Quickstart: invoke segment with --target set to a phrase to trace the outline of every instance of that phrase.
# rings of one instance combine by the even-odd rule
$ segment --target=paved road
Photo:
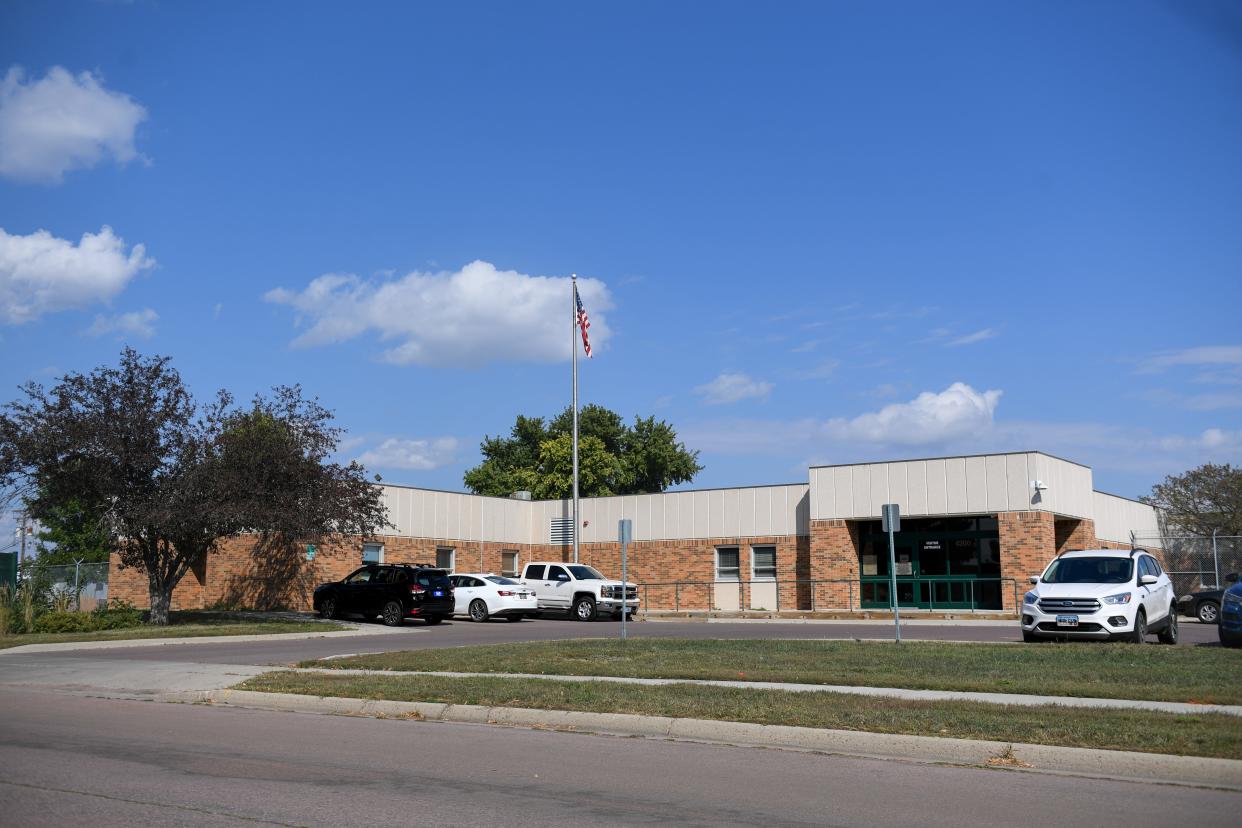
[[[371,636],[254,642],[230,642],[226,637],[199,643],[40,654],[38,660],[88,657],[93,660],[136,660],[258,665],[290,664],[298,661],[351,653],[389,651],[618,635],[620,624],[606,621],[585,624],[562,617],[545,617],[538,620],[515,623],[496,621],[478,624],[460,619],[433,627],[409,623],[399,631],[384,631]],[[634,637],[752,639],[775,638],[798,639],[892,639],[892,625],[871,623],[798,623],[758,622],[710,623],[698,622],[639,622],[628,626]],[[995,624],[906,624],[902,636],[908,640],[960,640],[986,642],[1020,641],[1020,632],[1015,623]],[[1216,627],[1187,622],[1181,625],[1183,643],[1217,645]],[[14,660],[31,659],[35,655],[0,655],[0,674]]]
[[[968,821],[991,826],[1085,825],[1165,826],[1173,822],[1201,827],[1235,825],[1241,794],[1038,774],[934,766],[720,746],[434,723],[321,716],[89,698],[0,689],[0,767],[0,807],[6,825],[181,826],[331,825],[580,826],[678,825],[693,826],[960,826]]]

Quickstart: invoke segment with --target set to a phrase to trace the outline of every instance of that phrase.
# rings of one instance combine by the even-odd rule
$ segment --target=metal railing
[[[670,609],[666,606],[652,606],[651,591],[672,590],[672,611],[681,612],[683,594],[695,595],[701,588],[704,599],[701,603],[687,599],[699,609],[720,610],[717,588],[736,585],[738,610],[747,610],[746,594],[754,595],[753,587],[774,587],[774,611],[793,610],[816,612],[842,609],[838,602],[829,601],[827,607],[820,595],[822,589],[844,588],[846,600],[844,609],[849,612],[892,609],[891,597],[886,604],[863,607],[863,585],[876,584],[888,590],[888,581],[854,579],[792,579],[684,580],[661,582],[638,582],[643,610]],[[1010,612],[1017,616],[1021,607],[1020,584],[1015,578],[975,578],[944,576],[900,578],[898,586],[919,584],[919,594],[928,596],[926,601],[899,604],[903,608],[918,608],[926,602],[928,611],[943,610]],[[967,601],[942,601],[938,608],[935,601],[935,584],[962,584],[969,597]],[[978,608],[976,588],[977,584],[996,584],[1001,606]],[[782,592],[793,592],[795,605],[782,607]],[[1011,593],[1013,602],[1008,611],[1003,609],[1003,594],[1007,588]]]

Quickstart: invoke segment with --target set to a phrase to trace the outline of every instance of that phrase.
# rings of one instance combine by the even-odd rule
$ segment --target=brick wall
[[[1025,591],[1029,576],[1040,574],[1045,567],[1057,554],[1057,536],[1054,516],[1050,513],[1039,511],[1000,512],[998,516],[1001,557],[1001,577],[1015,579],[1019,596]],[[1014,589],[1010,584],[1002,582],[1002,607],[1007,610],[1016,610]]]
[[[316,559],[306,561],[306,541],[283,545],[265,542],[253,534],[224,539],[202,564],[184,578],[173,593],[173,610],[198,609],[219,605],[264,609],[311,609],[314,586],[341,579],[360,565],[364,538],[340,536],[316,539]],[[779,603],[782,610],[809,603],[809,594],[800,597],[794,577],[806,577],[809,539],[790,536],[759,537],[637,542],[630,544],[627,558],[629,581],[655,585],[641,591],[645,609],[707,610],[713,607],[716,546],[739,546],[743,579],[749,581],[752,545],[775,545],[778,579],[792,582],[780,585]],[[456,571],[502,572],[502,552],[517,551],[519,568],[531,560],[570,561],[572,546],[469,542],[453,539],[378,537],[364,540],[383,544],[385,563],[435,563],[437,547],[454,549]],[[150,606],[146,575],[134,569],[121,569],[116,555],[111,562],[110,595],[143,607]],[[621,575],[619,542],[581,544],[580,560],[614,579]],[[743,607],[750,604],[750,586],[742,585]]]
[[[858,522],[834,519],[830,520],[812,520],[810,528],[808,567],[809,577],[814,581],[847,581],[856,582],[859,577],[859,559]],[[816,609],[838,609],[857,608],[859,604],[858,587],[856,583],[815,583],[813,604]]]

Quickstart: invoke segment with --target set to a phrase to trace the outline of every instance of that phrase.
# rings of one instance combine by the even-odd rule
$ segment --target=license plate
[[[1075,615],[1058,615],[1056,618],[1056,624],[1060,627],[1076,627],[1079,623],[1079,617]]]
[[[436,597],[442,597],[444,593],[442,589],[435,589],[437,590],[433,590],[433,596]]]

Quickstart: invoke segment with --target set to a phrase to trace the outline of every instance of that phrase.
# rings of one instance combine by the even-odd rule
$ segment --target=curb
[[[1236,760],[959,739],[649,716],[434,703],[369,700],[227,689],[160,694],[156,699],[163,702],[204,703],[259,710],[394,718],[541,729],[619,736],[635,736],[741,746],[800,750],[840,756],[977,767],[1242,791],[1242,761]]]

